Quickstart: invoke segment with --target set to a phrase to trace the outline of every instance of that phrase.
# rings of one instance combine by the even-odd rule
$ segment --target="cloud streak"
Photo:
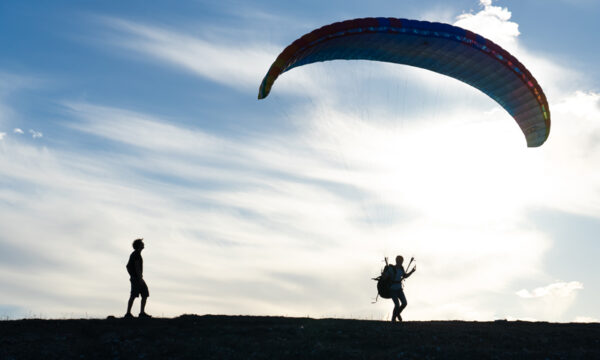
[[[148,25],[113,17],[105,17],[100,20],[107,28],[115,31],[117,35],[108,35],[107,42],[113,46],[127,49],[132,53],[156,60],[159,64],[167,65],[192,73],[199,77],[245,93],[257,93],[260,82],[277,56],[288,44],[275,44],[249,36],[255,32],[242,26],[233,30],[215,31],[211,28],[205,28],[203,33],[210,33],[210,36],[191,36],[188,32],[175,30],[159,26]],[[322,76],[323,70],[310,68],[285,74],[285,83],[277,84],[277,93],[306,96],[309,92],[311,97],[335,96],[335,89],[338,89],[338,84],[330,78]]]
[[[36,131],[32,129],[30,129],[29,132],[34,140],[35,139],[41,138],[43,137],[43,133]]]
[[[277,49],[267,43],[256,43],[248,40],[242,43],[233,43],[216,39],[206,39],[159,27],[144,25],[116,18],[104,18],[103,21],[105,25],[119,32],[121,36],[110,40],[116,45],[141,54],[148,55],[163,62],[227,86],[240,89],[256,88],[261,79],[261,74],[267,70],[273,60]]]
[[[540,287],[536,288],[531,291],[524,289],[520,290],[516,293],[519,297],[527,299],[547,297],[553,296],[560,297],[568,297],[573,295],[575,291],[583,289],[583,284],[576,281],[570,282],[560,282],[551,284],[544,287]]]
[[[576,281],[569,282],[558,282],[550,284],[546,286],[536,288],[532,290],[522,289],[515,293],[521,299],[521,305],[524,311],[530,317],[539,319],[554,318],[564,318],[564,314],[572,307],[576,300],[578,293],[584,289],[583,283]],[[567,319],[574,322],[577,319]]]

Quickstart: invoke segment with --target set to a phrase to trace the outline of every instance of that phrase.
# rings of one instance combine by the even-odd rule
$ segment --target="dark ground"
[[[448,321],[390,323],[377,321],[243,316],[185,315],[177,318],[84,320],[30,320],[0,321],[0,359],[200,359],[443,359],[454,358],[465,359],[600,359],[600,324],[562,324],[538,322],[470,322]]]

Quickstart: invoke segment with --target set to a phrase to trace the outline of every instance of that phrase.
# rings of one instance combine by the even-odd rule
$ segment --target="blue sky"
[[[7,1],[0,4],[0,210],[0,316],[15,318],[33,316],[60,317],[101,316],[124,313],[129,284],[124,266],[135,237],[145,237],[145,277],[150,287],[149,313],[167,316],[189,313],[253,314],[388,319],[392,305],[385,301],[373,305],[374,283],[383,256],[416,256],[419,268],[405,288],[409,302],[404,318],[412,320],[445,319],[490,320],[499,318],[556,321],[598,321],[600,292],[597,261],[600,220],[600,81],[598,37],[600,6],[597,1],[400,1],[205,2]],[[279,78],[267,100],[256,100],[259,83],[278,53],[299,36],[330,22],[366,16],[387,16],[446,22],[478,32],[503,46],[523,62],[540,83],[548,97],[553,122],[550,137],[541,148],[529,149],[513,119],[492,100],[463,83],[419,69],[371,62],[332,62],[295,69]]]

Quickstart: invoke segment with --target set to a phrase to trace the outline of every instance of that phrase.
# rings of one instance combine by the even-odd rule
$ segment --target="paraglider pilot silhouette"
[[[383,280],[389,284],[389,293],[390,297],[394,303],[394,307],[391,322],[402,321],[401,313],[407,305],[407,301],[403,289],[403,280],[407,278],[416,271],[416,264],[412,270],[407,273],[402,265],[404,260],[402,256],[398,255],[395,260],[396,264],[395,265],[387,266],[382,275]],[[387,257],[386,262],[387,264]]]
[[[134,300],[139,296],[141,296],[141,303],[139,317],[142,318],[150,318],[151,316],[145,313],[145,307],[147,299],[149,296],[149,290],[143,278],[143,260],[140,252],[144,249],[143,237],[133,241],[132,245],[134,249],[129,258],[129,260],[126,266],[128,272],[130,276],[131,289],[127,307],[127,311],[124,318],[133,318],[131,310]]]

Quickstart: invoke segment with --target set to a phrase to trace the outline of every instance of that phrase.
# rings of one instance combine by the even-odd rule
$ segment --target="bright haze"
[[[270,315],[388,319],[392,308],[390,300],[371,303],[376,294],[373,277],[379,274],[385,256],[416,257],[418,269],[404,287],[409,304],[402,316],[407,320],[452,319],[475,320],[510,319],[587,322],[600,320],[600,273],[597,259],[600,252],[600,96],[598,1],[530,1],[314,1],[290,2],[266,1],[159,2],[133,1],[6,1],[0,5],[0,314],[4,318],[41,317],[59,318],[121,316],[125,312],[130,284],[125,267],[134,238],[145,237],[144,276],[150,289],[147,311],[156,316],[176,316],[184,313]],[[268,99],[257,100],[258,85],[276,56],[296,38],[331,22],[371,16],[393,17],[443,22],[466,28],[492,40],[516,56],[535,76],[547,96],[552,118],[550,137],[540,148],[527,148],[524,136],[511,116],[489,97],[462,82],[428,71],[401,65],[362,61],[331,61],[292,69],[277,80]]]

